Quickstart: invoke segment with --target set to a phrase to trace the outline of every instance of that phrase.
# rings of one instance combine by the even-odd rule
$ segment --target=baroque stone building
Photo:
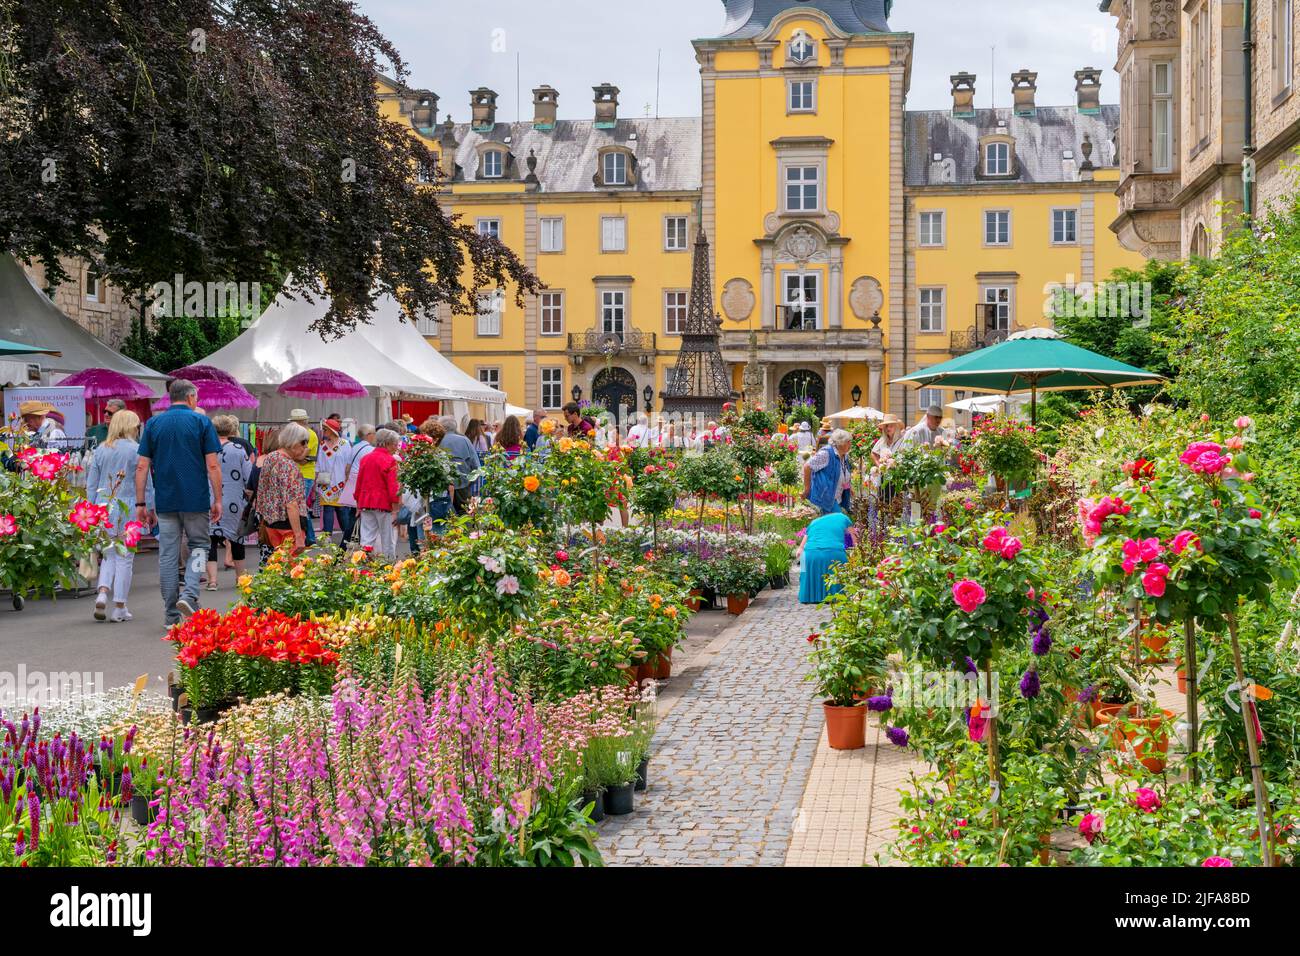
[[[1020,327],[1044,324],[1051,287],[1101,281],[1116,267],[1142,265],[1105,226],[1118,215],[1115,135],[1119,108],[1100,104],[1100,69],[1076,71],[1076,102],[1053,107],[1036,103],[1038,73],[1019,69],[1005,81],[1004,109],[976,108],[976,75],[954,73],[951,110],[907,111],[915,37],[889,27],[892,0],[723,0],[724,21],[718,36],[693,41],[701,74],[702,116],[686,118],[629,118],[619,114],[617,86],[598,83],[586,119],[559,118],[560,91],[545,85],[535,90],[532,122],[498,122],[494,90],[471,90],[468,122],[439,121],[438,95],[380,80],[381,108],[432,148],[438,168],[418,171],[448,207],[512,246],[548,286],[519,309],[504,296],[486,296],[477,320],[434,323],[424,328],[433,343],[468,372],[507,391],[514,403],[551,410],[577,393],[634,409],[668,388],[686,315],[691,242],[698,222],[710,242],[723,354],[741,391],[753,335],[758,373],[747,385],[768,400],[806,396],[825,409],[859,403],[911,417],[920,405],[963,397],[943,390],[919,394],[887,383],[901,375],[989,343]]]
[[[1295,150],[1300,143],[1300,97],[1294,93],[1300,78],[1294,43],[1300,27],[1300,2],[1286,0],[1103,0],[1102,7],[1116,18],[1118,44],[1116,68],[1121,78],[1122,121],[1119,131],[1120,213],[1111,226],[1125,246],[1148,256],[1169,259],[1212,254],[1224,233],[1239,224],[1241,213],[1260,214],[1296,187]]]

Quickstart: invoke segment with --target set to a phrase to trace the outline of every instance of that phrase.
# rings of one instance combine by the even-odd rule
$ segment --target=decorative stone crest
[[[1159,40],[1170,39],[1175,36],[1177,27],[1177,12],[1174,0],[1150,0],[1150,35],[1151,39]]]
[[[743,278],[733,278],[724,285],[721,300],[722,308],[728,319],[737,322],[744,322],[751,316],[756,304],[756,297],[751,283]]]
[[[806,227],[800,226],[793,230],[785,240],[785,248],[790,257],[801,263],[808,261],[817,251],[819,245],[816,236]]]
[[[883,293],[879,281],[872,276],[861,276],[852,283],[849,298],[850,309],[857,318],[865,321],[877,316],[884,303]]]

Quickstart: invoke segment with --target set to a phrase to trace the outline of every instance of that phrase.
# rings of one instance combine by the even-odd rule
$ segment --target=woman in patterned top
[[[346,482],[346,468],[349,445],[341,439],[343,426],[339,415],[335,414],[322,421],[322,437],[318,453],[316,484],[322,507],[322,529],[326,536],[333,534],[336,518],[340,531],[347,530],[347,525],[342,510],[341,496]]]
[[[304,489],[298,464],[307,456],[310,433],[306,427],[290,422],[280,430],[276,437],[277,447],[259,461],[255,507],[261,521],[263,536],[262,554],[267,558],[282,540],[292,539],[295,551],[303,550],[306,544],[303,520],[305,513]]]

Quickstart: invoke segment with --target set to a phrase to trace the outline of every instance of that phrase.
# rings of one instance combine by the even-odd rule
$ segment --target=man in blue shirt
[[[535,449],[540,433],[540,425],[545,417],[545,412],[539,409],[534,411],[532,415],[532,419],[529,423],[525,431],[524,438],[525,443],[530,451]]]
[[[145,486],[152,471],[156,514],[159,531],[159,566],[165,625],[169,627],[192,615],[198,606],[200,582],[210,548],[209,524],[221,519],[222,478],[218,462],[220,443],[214,427],[206,416],[197,413],[197,389],[189,380],[177,379],[169,385],[170,408],[146,422],[139,443],[139,461],[135,478],[137,493],[137,520],[153,524],[145,503]],[[183,530],[189,554],[182,594],[179,583],[180,539]]]

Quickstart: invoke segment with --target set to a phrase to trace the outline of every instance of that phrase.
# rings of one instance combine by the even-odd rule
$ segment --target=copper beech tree
[[[137,294],[180,273],[186,281],[245,282],[329,295],[333,306],[319,324],[322,335],[340,334],[366,318],[377,295],[390,293],[413,315],[441,307],[462,315],[474,311],[479,288],[513,288],[518,301],[540,284],[510,249],[443,210],[433,189],[417,184],[416,169],[436,167],[433,153],[401,125],[381,118],[374,79],[383,72],[401,80],[406,71],[394,46],[347,0],[43,0],[0,0],[0,248],[22,259],[41,260],[52,283],[67,279],[59,256],[87,258],[121,287]]]

